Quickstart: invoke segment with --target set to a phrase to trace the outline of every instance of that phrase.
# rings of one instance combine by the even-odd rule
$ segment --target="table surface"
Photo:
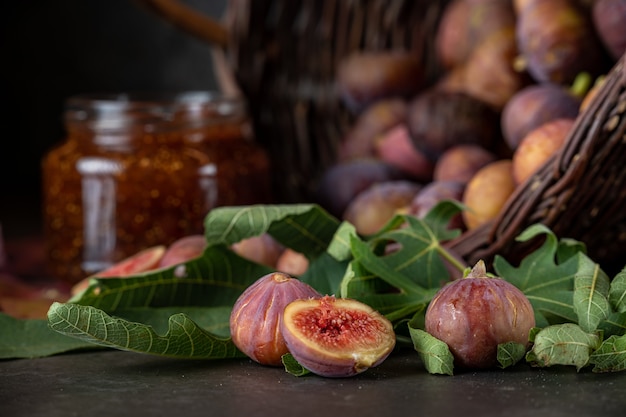
[[[0,416],[27,417],[139,415],[158,416],[277,416],[297,414],[301,417],[319,416],[320,412],[348,417],[411,415],[436,416],[531,416],[535,417],[586,416],[626,416],[626,372],[596,374],[585,370],[578,372],[573,367],[533,368],[524,363],[511,369],[460,373],[454,376],[432,375],[426,372],[416,352],[407,349],[394,353],[381,365],[355,377],[336,379],[324,378],[313,375],[295,377],[280,368],[265,367],[246,359],[210,361],[180,360],[130,352],[107,350],[67,354],[44,358],[0,361]]]

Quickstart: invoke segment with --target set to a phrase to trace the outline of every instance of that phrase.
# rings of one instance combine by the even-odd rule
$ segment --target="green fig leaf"
[[[103,311],[93,307],[67,303],[54,303],[48,313],[48,322],[51,328],[62,334],[74,337],[93,344],[122,350],[153,354],[162,356],[197,359],[219,359],[239,357],[245,356],[234,346],[229,337],[219,336],[208,331],[199,326],[185,314],[179,313],[169,316],[167,323],[167,331],[162,334],[157,333],[153,327],[143,323],[134,322],[109,315]]]
[[[547,367],[558,365],[574,366],[579,370],[588,365],[592,353],[599,345],[600,339],[598,335],[585,332],[581,327],[573,323],[564,323],[546,327],[533,334],[533,346],[526,356],[526,360],[534,366]]]
[[[614,335],[606,339],[591,355],[588,362],[593,365],[592,372],[613,372],[626,370],[626,335],[618,336]]]
[[[515,342],[506,342],[498,345],[497,350],[497,359],[499,366],[503,369],[516,365],[519,362],[525,357],[526,353],[526,346],[523,344]]]
[[[600,322],[608,317],[611,311],[608,298],[610,283],[609,277],[600,269],[599,265],[592,262],[585,256],[578,257],[581,262],[575,275],[574,282],[574,292],[573,305],[578,319],[578,323],[585,332],[592,332],[596,330]]]
[[[611,305],[614,310],[621,313],[626,311],[626,266],[613,278],[610,285],[609,296],[609,301]]]
[[[409,333],[415,349],[419,355],[427,371],[431,374],[453,375],[454,365],[453,366],[454,358],[447,344],[431,335],[425,331],[417,328],[414,328],[409,325]]]
[[[570,254],[564,262],[558,263],[557,254],[559,247],[559,242],[555,234],[543,225],[533,225],[520,234],[518,240],[523,242],[545,234],[545,240],[542,246],[525,257],[517,268],[498,255],[494,258],[494,268],[497,275],[510,282],[523,291],[531,303],[534,309],[537,326],[542,327],[564,321],[577,322],[577,316],[573,308],[574,286],[574,278],[579,267],[583,261],[579,258],[584,255],[579,252],[575,254]]]

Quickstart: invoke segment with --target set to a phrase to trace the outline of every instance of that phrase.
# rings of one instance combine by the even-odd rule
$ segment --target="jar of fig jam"
[[[42,160],[43,190],[43,221],[50,274],[65,281],[76,282],[148,247],[169,243],[186,235],[204,233],[203,220],[211,209],[218,206],[263,203],[271,202],[269,163],[265,151],[254,142],[244,101],[206,92],[188,92],[177,94],[135,94],[75,96],[67,100],[64,116],[66,131],[65,141],[49,151]]]

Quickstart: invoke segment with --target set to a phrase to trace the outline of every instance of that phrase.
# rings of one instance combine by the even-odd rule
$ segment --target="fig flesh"
[[[233,342],[237,348],[253,360],[263,365],[278,366],[282,364],[281,357],[288,352],[281,330],[282,315],[285,306],[298,299],[318,298],[322,296],[313,288],[307,284],[282,272],[274,272],[261,277],[246,289],[239,297],[235,303],[229,321],[231,337]]]
[[[454,358],[454,365],[462,369],[485,369],[493,367],[497,364],[497,346],[502,343],[513,342],[529,346],[529,332],[535,325],[534,311],[528,299],[523,292],[509,282],[497,277],[492,278],[487,276],[484,263],[481,259],[467,276],[444,286],[435,296],[430,303],[425,314],[425,331],[447,344]]]
[[[396,339],[393,327],[390,321],[366,304],[353,299],[337,298],[328,295],[321,298],[295,301],[285,307],[282,324],[282,333],[290,353],[301,365],[313,373],[325,377],[347,377],[356,375],[380,364],[389,356],[395,346]]]

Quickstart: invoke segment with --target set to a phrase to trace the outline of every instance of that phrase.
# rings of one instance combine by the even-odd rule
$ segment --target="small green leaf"
[[[578,256],[580,263],[574,279],[574,294],[573,298],[574,308],[578,318],[578,323],[585,332],[592,332],[596,330],[600,322],[608,317],[611,310],[608,298],[610,281],[607,275],[600,269],[599,265],[593,262],[585,256]]]
[[[572,323],[565,323],[563,324],[549,326],[540,330],[534,335],[533,346],[526,356],[526,360],[533,365],[541,367],[547,367],[555,365],[573,365],[579,370],[588,364],[591,353],[598,347],[599,341],[598,335],[585,332],[580,326]]]
[[[626,266],[612,279],[609,292],[609,301],[613,309],[618,312],[626,312]]]
[[[71,304],[54,303],[48,313],[48,322],[51,328],[62,334],[101,346],[105,346],[123,350],[173,357],[196,359],[218,359],[240,357],[244,356],[234,345],[229,338],[219,337],[201,328],[186,315],[181,313],[170,316],[168,320],[168,330],[164,335],[157,334],[151,326],[113,317],[94,307]]]
[[[298,377],[308,375],[312,373],[305,368],[288,352],[281,357],[281,361],[283,364],[286,372],[290,374]]]
[[[592,369],[593,372],[609,372],[622,371],[626,370],[626,336],[612,336],[605,340],[596,351],[594,351],[590,357],[589,362],[595,366]]]
[[[525,357],[526,351],[526,345],[515,342],[506,342],[498,345],[497,350],[497,360],[501,368],[505,368],[510,367],[516,364]]]
[[[409,333],[415,349],[418,353],[427,371],[431,374],[436,374],[453,375],[454,359],[446,343],[436,338],[423,330],[409,326]]]

